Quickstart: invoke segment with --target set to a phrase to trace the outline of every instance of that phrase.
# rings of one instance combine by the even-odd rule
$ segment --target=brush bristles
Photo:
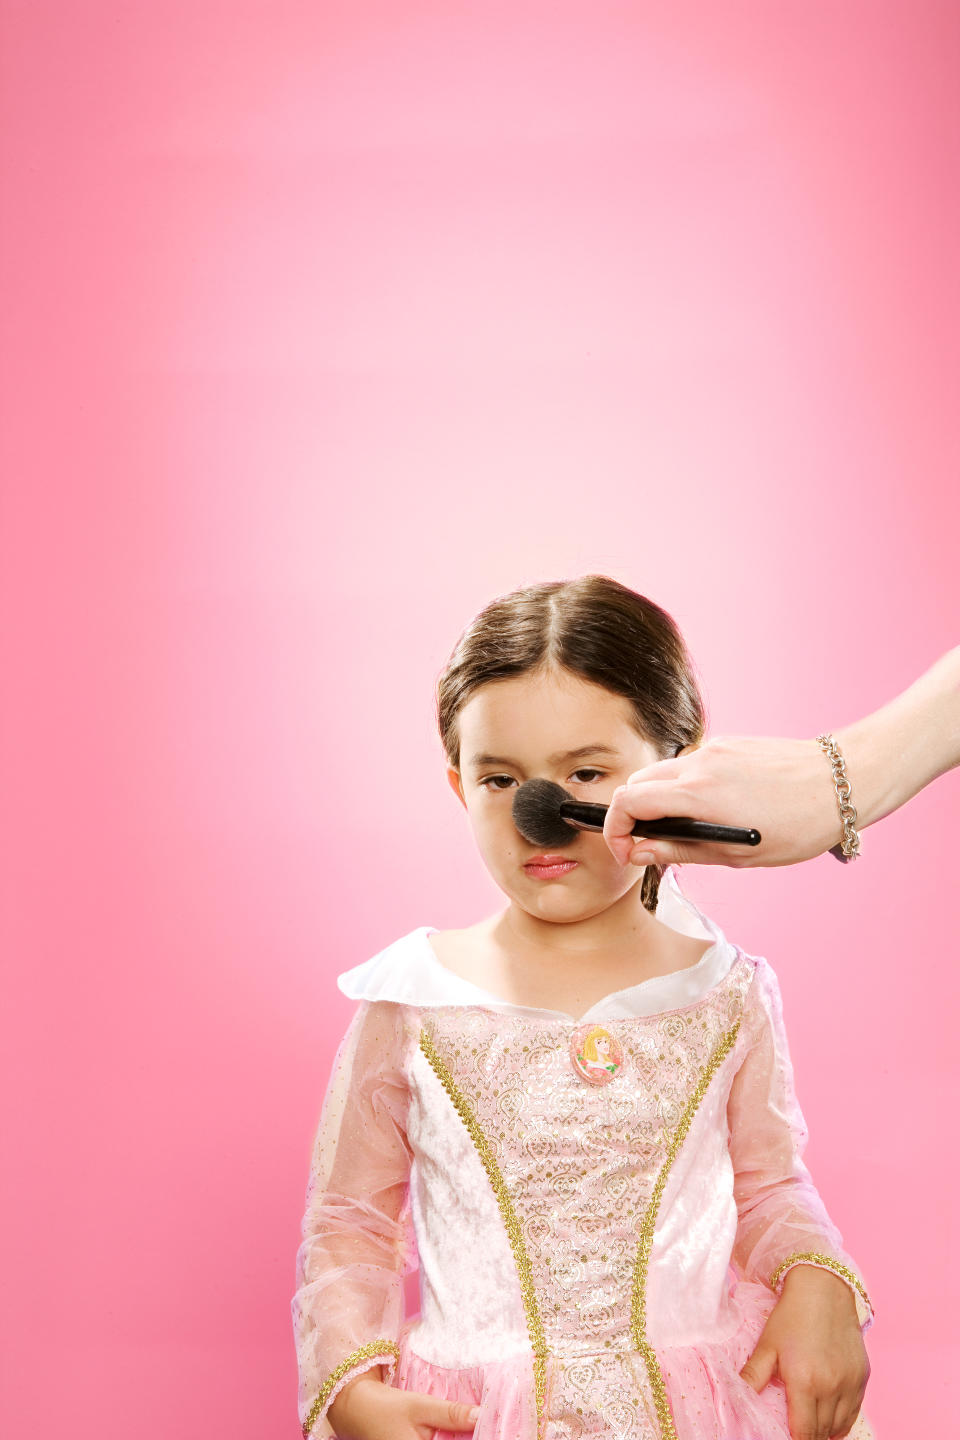
[[[518,830],[529,843],[557,849],[572,842],[580,831],[561,816],[559,807],[564,803],[576,799],[563,786],[543,778],[535,778],[521,784],[515,794],[512,809],[514,822]]]

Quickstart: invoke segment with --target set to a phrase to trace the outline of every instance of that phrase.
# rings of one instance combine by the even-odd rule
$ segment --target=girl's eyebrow
[[[548,763],[554,765],[573,759],[602,754],[619,759],[619,752],[614,747],[601,743],[585,745],[569,751],[559,753],[548,757]],[[502,764],[516,766],[516,762],[508,758],[485,753],[472,756],[470,763],[473,767],[479,768],[494,764]]]

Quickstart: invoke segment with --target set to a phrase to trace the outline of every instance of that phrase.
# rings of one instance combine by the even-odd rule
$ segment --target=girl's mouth
[[[546,880],[557,878],[570,872],[578,866],[579,862],[575,860],[559,860],[553,859],[546,863],[532,862],[526,862],[523,867],[526,873],[532,877]]]

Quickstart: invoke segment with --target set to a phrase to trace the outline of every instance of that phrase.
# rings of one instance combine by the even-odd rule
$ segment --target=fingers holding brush
[[[680,794],[675,785],[671,783],[669,802],[663,799],[665,781],[644,781],[625,784],[615,791],[604,822],[604,835],[609,847],[621,865],[706,863],[705,852],[730,850],[735,847],[703,841],[631,833],[638,820],[659,818],[668,812],[665,807],[669,803],[671,817],[693,816],[692,811],[684,807]]]
[[[816,740],[734,736],[713,738],[673,758],[661,760],[632,773],[611,799],[602,833],[619,863],[725,865],[736,868],[790,864],[819,855],[836,843],[841,832],[829,767]],[[681,817],[733,826],[749,824],[761,832],[760,844],[750,845],[722,841],[643,837],[631,833],[637,822],[666,816]]]
[[[604,839],[620,864],[672,863],[672,859],[661,860],[652,858],[656,854],[683,847],[683,842],[661,839],[657,841],[632,833],[638,820],[659,818],[667,814],[678,815],[693,813],[684,809],[677,784],[676,759],[666,759],[654,763],[628,776],[627,782],[616,789],[609,803],[603,827]],[[673,807],[669,812],[664,806],[667,794]]]

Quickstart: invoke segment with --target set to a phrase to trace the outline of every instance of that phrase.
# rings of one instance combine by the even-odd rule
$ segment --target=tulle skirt
[[[481,1414],[472,1433],[473,1440],[637,1440],[667,1440],[671,1421],[677,1440],[790,1440],[785,1386],[774,1378],[759,1393],[739,1375],[778,1299],[766,1286],[740,1279],[731,1290],[731,1303],[741,1319],[735,1331],[720,1342],[654,1348],[666,1393],[658,1395],[643,1355],[636,1351],[605,1351],[568,1357],[548,1356],[543,1414],[539,1437],[530,1350],[499,1361],[462,1368],[443,1368],[421,1358],[412,1347],[409,1321],[400,1338],[400,1359],[391,1383],[400,1388],[480,1406]],[[876,1440],[875,1433],[861,1408],[847,1440]],[[431,1440],[465,1440],[472,1432],[436,1430]],[[661,1413],[664,1402],[669,1406],[669,1418]]]

